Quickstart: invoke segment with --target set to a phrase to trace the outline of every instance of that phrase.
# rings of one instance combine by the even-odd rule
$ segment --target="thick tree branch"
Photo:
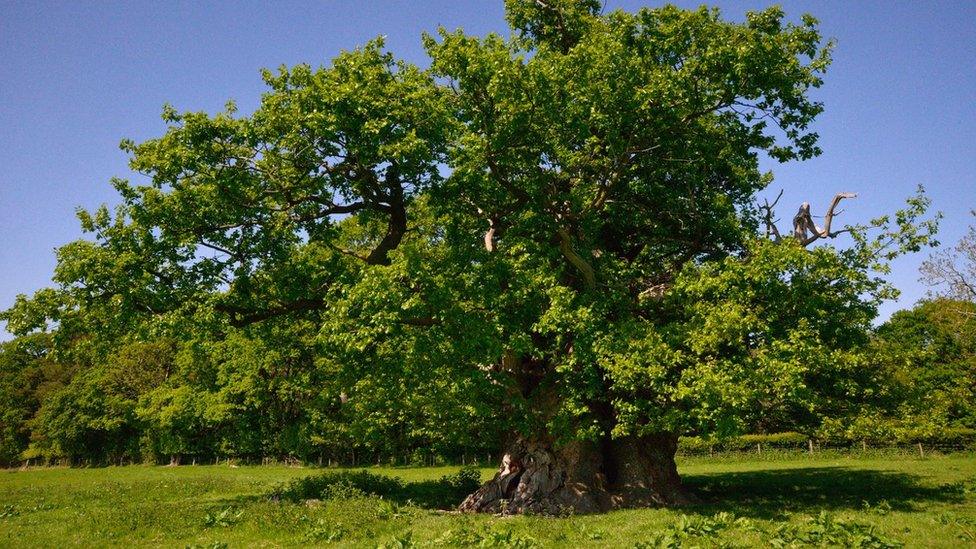
[[[559,248],[562,254],[581,274],[585,284],[588,289],[594,288],[596,284],[595,273],[592,265],[579,255],[573,249],[571,237],[565,229],[559,228],[556,233],[559,240]]]
[[[494,240],[496,233],[496,224],[493,219],[489,219],[489,230],[485,233],[484,240],[485,247],[488,252],[494,252],[496,249],[496,245]]]
[[[404,194],[396,164],[392,164],[388,169],[385,182],[389,196],[390,215],[386,234],[379,243],[366,258],[366,263],[373,265],[386,265],[390,264],[389,253],[398,247],[407,231],[407,215]]]

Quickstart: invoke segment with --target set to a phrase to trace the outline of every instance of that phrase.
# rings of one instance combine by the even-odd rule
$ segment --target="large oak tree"
[[[716,10],[665,8],[602,14],[597,0],[506,0],[511,38],[444,30],[423,39],[432,63],[427,71],[396,59],[376,40],[317,69],[302,65],[264,74],[269,89],[255,112],[241,117],[232,106],[215,116],[166,108],[167,132],[155,140],[122,143],[148,184],[114,181],[123,201],[113,216],[107,208],[80,217],[95,238],[60,248],[56,287],[20,301],[4,315],[12,328],[26,332],[53,320],[61,338],[93,333],[92,345],[138,329],[184,339],[201,330],[214,338],[272,323],[311,322],[317,327],[316,358],[338,402],[376,418],[409,402],[432,430],[487,417],[507,431],[498,475],[462,503],[463,511],[590,512],[625,506],[687,502],[673,462],[678,434],[730,435],[770,408],[815,420],[819,409],[843,403],[848,382],[865,363],[860,353],[878,302],[892,291],[875,273],[892,254],[926,244],[934,225],[915,222],[926,200],[914,197],[905,211],[862,227],[831,226],[845,192],[837,195],[819,227],[808,204],[801,207],[790,230],[778,230],[773,206],[755,201],[773,178],[758,169],[761,154],[785,162],[820,154],[811,124],[823,107],[811,97],[829,63],[829,52],[811,16],[789,24],[778,7],[748,14],[743,24],[723,21]],[[820,242],[849,231],[854,245],[841,251]]]

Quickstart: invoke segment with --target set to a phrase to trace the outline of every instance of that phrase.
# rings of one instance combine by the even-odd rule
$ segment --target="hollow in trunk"
[[[674,458],[678,438],[670,433],[649,436],[606,439],[600,443],[580,442],[558,445],[546,440],[515,439],[507,448],[498,471],[492,479],[465,499],[460,506],[462,512],[519,513],[556,515],[594,513],[623,508],[680,505],[694,502],[694,498],[682,485],[677,473]]]

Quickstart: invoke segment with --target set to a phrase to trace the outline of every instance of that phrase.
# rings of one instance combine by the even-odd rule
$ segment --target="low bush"
[[[327,500],[369,496],[390,497],[398,494],[403,488],[403,482],[400,478],[374,474],[364,470],[351,472],[347,471],[332,472],[295,479],[282,486],[275,489],[272,493],[272,498],[294,502],[315,499]]]
[[[466,496],[477,489],[481,483],[481,475],[478,469],[471,467],[466,467],[452,475],[446,475],[437,480],[431,480],[405,484],[401,478],[374,474],[366,470],[331,472],[295,479],[274,489],[270,495],[271,499],[298,502],[308,500],[335,500],[362,497],[378,497],[402,503],[417,505],[422,507],[443,509],[456,507]]]

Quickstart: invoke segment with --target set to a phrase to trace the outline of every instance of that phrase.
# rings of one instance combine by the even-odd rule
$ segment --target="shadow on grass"
[[[699,504],[687,507],[686,511],[710,514],[725,511],[744,517],[770,519],[779,519],[790,513],[816,514],[820,511],[850,510],[880,507],[897,511],[915,511],[932,503],[960,503],[966,499],[959,486],[926,484],[919,476],[898,472],[836,466],[832,467],[807,467],[778,470],[693,474],[682,475],[683,482],[703,501]],[[375,474],[365,470],[326,472],[292,480],[261,496],[244,496],[238,500],[269,499],[274,501],[339,500],[354,497],[379,497],[396,504],[410,504],[429,509],[454,510],[463,499],[480,485],[480,473],[473,469],[466,469],[456,474],[423,481],[405,482],[398,477]]]
[[[704,511],[728,511],[740,516],[756,518],[778,518],[788,512],[803,512],[814,513],[820,510],[862,509],[868,506],[886,506],[893,510],[912,511],[931,503],[957,503],[963,500],[961,493],[950,486],[932,486],[923,484],[918,476],[903,473],[836,467],[810,467],[782,470],[685,475],[682,481],[702,499],[702,504],[690,507]]]

